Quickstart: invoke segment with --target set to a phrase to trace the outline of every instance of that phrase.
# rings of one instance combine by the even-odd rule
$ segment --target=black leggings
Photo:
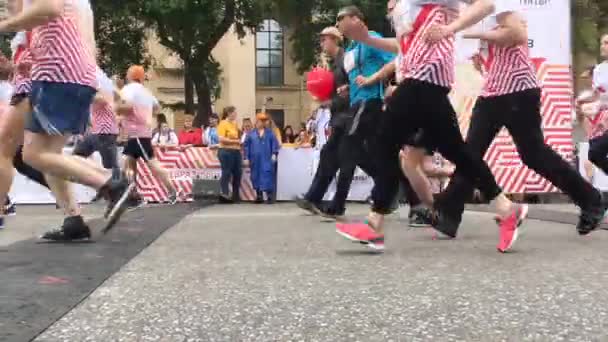
[[[532,89],[502,96],[489,98],[479,98],[474,109],[467,137],[467,143],[476,157],[483,157],[497,134],[505,126],[512,137],[522,161],[528,167],[549,181],[569,196],[580,208],[587,208],[598,203],[601,199],[600,193],[584,180],[576,170],[549,146],[544,141],[540,111],[540,89]],[[464,210],[464,203],[473,195],[473,185],[460,174],[453,178],[440,200],[442,205],[448,207],[461,215]]]
[[[481,157],[471,152],[464,142],[459,127],[456,114],[448,98],[449,89],[426,82],[409,79],[399,85],[388,101],[380,138],[380,145],[376,154],[378,162],[378,176],[375,180],[376,188],[373,194],[373,211],[383,214],[390,213],[390,208],[398,188],[398,180],[401,173],[398,154],[401,146],[407,144],[415,133],[421,128],[428,139],[445,158],[456,165],[456,173],[468,179],[478,187],[488,199],[492,200],[502,192],[490,170]]]
[[[608,130],[600,136],[590,140],[589,145],[588,160],[592,162],[596,166],[602,170],[606,174],[608,174]]]
[[[39,171],[27,164],[23,160],[23,146],[19,146],[14,158],[13,159],[13,164],[15,169],[21,174],[34,181],[44,187],[49,188],[49,187],[43,174]]]
[[[13,159],[13,165],[16,170],[21,174],[34,181],[44,187],[49,188],[49,187],[43,174],[30,166],[23,161],[23,146],[19,146],[19,147]],[[5,206],[11,203],[8,194],[5,200]]]

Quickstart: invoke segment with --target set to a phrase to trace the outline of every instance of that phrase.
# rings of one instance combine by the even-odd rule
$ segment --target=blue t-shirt
[[[366,77],[370,77],[382,68],[386,64],[392,61],[396,56],[395,54],[388,52],[363,44],[359,42],[353,41],[346,50],[344,58],[344,67],[348,74],[349,78],[350,104],[353,105],[359,102],[374,99],[383,99],[384,93],[384,87],[382,81],[369,86],[360,88],[356,82],[356,78],[360,75]],[[382,36],[374,31],[370,31],[370,36],[381,38]]]

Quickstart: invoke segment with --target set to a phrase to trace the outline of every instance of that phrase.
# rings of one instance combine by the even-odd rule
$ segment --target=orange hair
[[[140,82],[144,82],[145,78],[145,71],[143,67],[139,65],[134,65],[130,67],[129,68],[127,72],[127,79],[136,81]]]

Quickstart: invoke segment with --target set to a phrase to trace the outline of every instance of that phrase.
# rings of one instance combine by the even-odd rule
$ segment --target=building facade
[[[220,113],[225,106],[232,105],[236,106],[240,118],[252,118],[266,105],[266,110],[280,127],[290,125],[296,127],[307,119],[314,104],[306,89],[305,77],[297,73],[296,67],[290,58],[291,50],[287,31],[274,20],[265,20],[256,34],[249,34],[241,39],[231,30],[223,37],[212,52],[213,56],[221,65],[222,70],[221,81],[221,94],[214,102],[214,111]],[[151,35],[147,46],[152,59],[152,64],[149,85],[161,102],[165,104],[183,103],[184,99],[183,73],[181,60],[166,49]],[[173,125],[177,128],[181,127],[182,112],[178,111],[165,110],[165,114]]]

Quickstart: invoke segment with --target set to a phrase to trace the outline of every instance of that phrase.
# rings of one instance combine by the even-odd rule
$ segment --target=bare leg
[[[4,119],[5,121],[0,132],[0,161],[0,198],[5,198],[10,190],[13,180],[14,175],[13,160],[18,147],[23,139],[23,135],[25,120],[25,115],[29,110],[29,100],[25,100],[17,105],[12,107]]]
[[[400,156],[401,166],[403,171],[410,182],[411,186],[424,204],[429,207],[433,207],[433,196],[429,181],[421,166],[423,164],[425,157],[425,152],[423,149],[413,148],[408,148],[406,152],[400,152]]]
[[[111,172],[96,165],[94,166],[78,157],[63,155],[62,151],[68,136],[53,136],[29,132],[26,132],[24,150],[24,160],[33,167],[59,178],[65,179],[97,189],[101,189],[111,176]]]
[[[48,184],[56,199],[58,206],[64,209],[65,215],[69,217],[72,216],[80,216],[81,214],[80,206],[78,204],[73,193],[71,184],[63,179],[46,174],[45,175]]]
[[[161,180],[161,181],[168,190],[173,192],[173,193],[177,192],[177,191],[171,182],[169,176],[168,172],[164,169],[156,159],[150,159],[152,160],[147,161],[147,163],[155,177],[156,177]]]

